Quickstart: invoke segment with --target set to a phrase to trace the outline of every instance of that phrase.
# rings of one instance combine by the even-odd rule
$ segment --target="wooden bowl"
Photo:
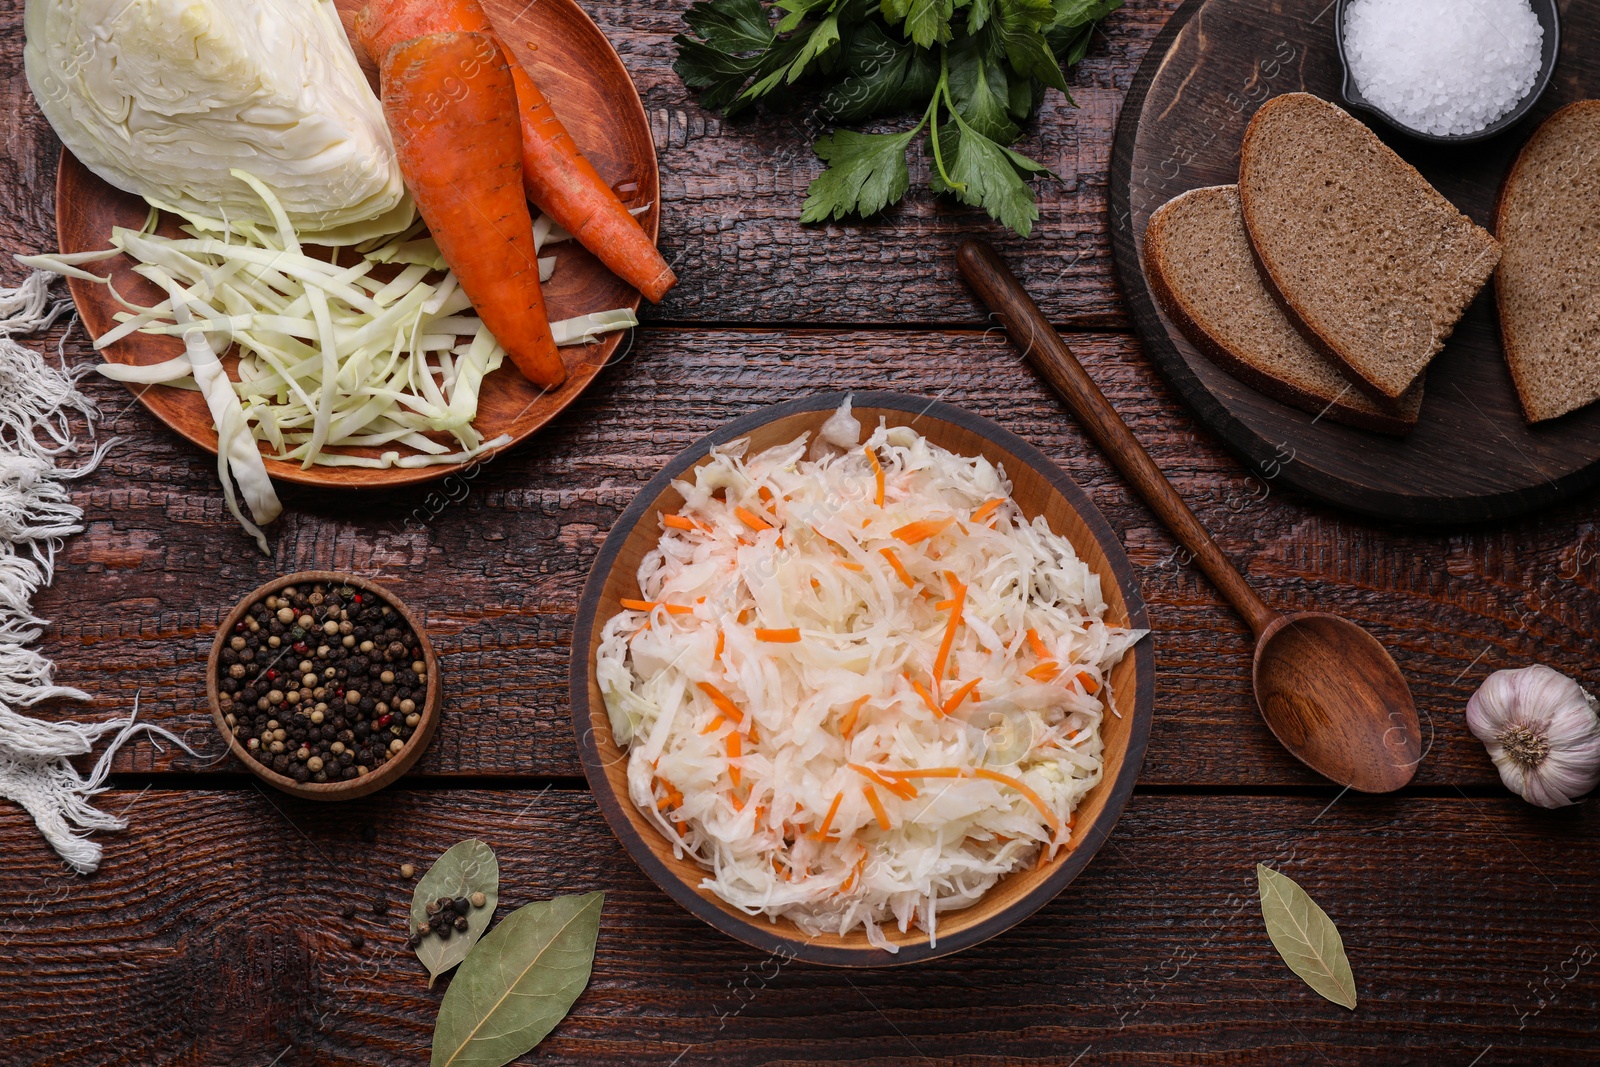
[[[304,571],[287,575],[260,586],[241,600],[225,619],[215,637],[207,664],[207,696],[213,720],[233,755],[256,776],[284,792],[309,800],[326,801],[346,800],[368,795],[392,783],[412,767],[431,741],[439,721],[441,685],[437,658],[421,622],[399,598],[377,583],[359,577],[327,571]],[[218,670],[222,648],[250,605],[290,585],[321,583],[345,585],[376,595],[396,611],[416,635],[428,676],[426,696],[419,724],[400,753],[363,777],[335,783],[302,783],[269,768],[251,756],[226,723],[219,701]]]
[[[628,798],[625,752],[615,743],[592,662],[604,624],[620,610],[620,598],[641,596],[636,577],[639,561],[659,540],[656,512],[676,512],[683,500],[670,483],[703,460],[712,446],[748,436],[753,453],[817,429],[847,395],[831,392],[766,408],[734,421],[696,443],[667,465],[633,501],[601,548],[582,596],[574,634],[571,685],[574,723],[585,773],[604,816],[631,857],[671,897],[717,929],[758,949],[821,964],[852,967],[904,965],[960,951],[1005,931],[1048,903],[1084,868],[1107,837],[1131,794],[1143,758],[1152,715],[1154,663],[1151,641],[1140,641],[1111,673],[1115,710],[1104,722],[1105,774],[1076,811],[1075,845],[1043,868],[1017,872],[998,882],[975,906],[939,915],[937,946],[918,928],[901,935],[891,923],[882,929],[899,953],[873,948],[859,929],[846,936],[808,936],[788,921],[749,916],[698,887],[705,871],[691,859],[675,859],[670,845]],[[933,442],[961,455],[979,454],[1002,466],[1013,484],[1013,498],[1029,518],[1043,514],[1054,531],[1067,537],[1101,580],[1110,623],[1136,628],[1149,626],[1135,575],[1117,536],[1083,491],[1043,454],[991,422],[956,407],[893,392],[853,393],[854,412],[865,428],[875,426],[881,415],[891,425],[910,425]]]
[[[574,0],[482,0],[510,57],[524,66],[545,91],[575,142],[628,205],[650,205],[639,221],[654,241],[661,216],[658,164],[648,117],[625,66],[602,32]],[[569,377],[556,391],[542,392],[508,362],[482,382],[476,427],[486,440],[508,433],[512,442],[473,461],[479,464],[516,445],[555,418],[587,388],[630,335],[627,331],[607,334],[592,344],[560,349]],[[63,148],[58,173],[56,203],[58,246],[63,254],[105,248],[113,226],[141,227],[149,210],[143,199],[108,185]],[[552,321],[590,312],[640,306],[640,293],[616,277],[591,254],[572,241],[551,247],[559,268],[543,289]],[[274,481],[320,486],[373,488],[424,483],[460,470],[465,464],[378,469],[349,466],[313,466],[268,459],[265,468]],[[218,437],[203,396],[194,390],[129,384],[130,392],[155,416],[191,443],[214,454]],[[124,309],[105,286],[72,278],[68,285],[89,336],[98,338],[117,324],[112,316]],[[136,333],[104,350],[106,361],[134,365],[156,364],[184,351],[180,339]],[[95,273],[111,275],[117,292],[140,304],[155,304],[166,295],[155,284],[133,272],[133,260],[122,255],[94,267]],[[336,0],[347,33],[365,0]],[[339,448],[339,452],[376,457],[388,446]],[[174,217],[164,215],[160,233],[181,237]],[[223,357],[230,374],[236,377],[237,356],[232,351]],[[377,91],[376,70],[361,56],[362,66]]]

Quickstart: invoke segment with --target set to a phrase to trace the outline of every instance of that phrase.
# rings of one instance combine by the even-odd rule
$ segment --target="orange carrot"
[[[1006,498],[996,498],[981,505],[973,511],[969,520],[977,524],[983,522],[989,515],[1006,502]]]
[[[1087,694],[1092,695],[1097,692],[1100,687],[1093,677],[1086,672],[1081,671],[1076,675],[1077,679],[1083,686]]]
[[[867,766],[855,763],[848,763],[849,768],[853,770],[902,799],[909,800],[914,799],[918,795],[917,790],[906,781],[897,781],[886,778]]]
[[[726,737],[726,749],[729,762],[729,774],[732,784],[737,787],[741,780],[739,767],[735,763],[741,756],[741,735],[736,731],[730,731]]]
[[[621,607],[631,610],[650,611],[657,607],[663,607],[668,613],[677,615],[692,614],[693,607],[662,602],[647,601],[627,598],[622,598],[619,602]]]
[[[725,645],[725,634],[720,628],[717,634],[717,638],[714,650],[714,659],[720,662]]]
[[[809,835],[812,839],[821,841],[827,838],[832,822],[837,813],[844,793],[840,791],[833,800],[823,820],[818,829]]]
[[[700,682],[696,685],[709,697],[717,708],[736,723],[742,722],[744,717],[743,713],[729,698],[713,685],[705,682]]]
[[[773,525],[742,506],[736,507],[735,514],[743,523],[753,530],[760,531],[771,529]]]
[[[981,679],[974,679],[957,690],[943,706],[943,715],[948,716],[955,711],[968,695],[974,694],[975,690]]]
[[[773,494],[769,488],[765,486],[758,487],[758,497],[764,502],[770,503],[773,498]]]
[[[851,561],[840,559],[834,561],[837,566],[850,571],[858,573],[864,572],[865,568],[861,565]]]
[[[942,767],[910,771],[883,771],[886,777],[898,779],[941,778],[955,778],[975,777],[1007,785],[1021,793],[1043,816],[1054,834],[1060,831],[1061,821],[1033,789],[1017,778],[982,767],[968,769],[953,767]]]
[[[1049,650],[1043,643],[1035,629],[1029,628],[1026,632],[1026,638],[1030,646],[1038,657],[1042,660],[1048,660],[1053,658]]]
[[[1055,679],[1059,673],[1059,666],[1053,660],[1046,660],[1025,672],[1028,677],[1041,682],[1049,682]]]
[[[611,270],[654,302],[659,302],[677,279],[645,231],[580,151],[531,76],[519,65],[511,65],[514,93],[511,115],[517,120],[524,194]],[[371,59],[381,66],[390,49],[413,38],[436,33],[472,32],[493,36],[493,28],[477,0],[371,0],[354,22],[358,41]]]
[[[755,633],[757,640],[775,643],[796,643],[801,641],[801,635],[798,627],[778,629],[756,628]]]
[[[714,732],[727,721],[724,714],[717,714],[701,732],[704,735],[710,734]]]
[[[492,37],[474,33],[445,33],[405,41],[387,51],[382,66],[383,104],[403,178],[441,253],[482,320],[529,381],[549,390],[561,384],[567,375],[550,329],[540,282],[531,217],[519,185],[522,166],[512,70]]]
[[[861,709],[870,698],[868,694],[857,699],[840,719],[840,732],[847,740],[851,738],[856,727],[859,714]]]
[[[883,507],[885,498],[885,473],[873,449],[868,445],[863,449],[869,461],[875,477],[876,488],[875,497],[875,502],[878,507]]]
[[[689,531],[697,530],[707,531],[708,527],[698,521],[676,514],[663,514],[660,519],[665,527]]]
[[[930,691],[907,674],[903,676],[936,717],[942,717],[944,713],[942,708],[934,699]]]
[[[950,527],[957,520],[951,518],[919,520],[905,525],[891,532],[892,536],[908,544],[914,544],[937,535]]]
[[[879,551],[888,561],[903,583],[909,587],[915,587],[916,581],[903,565],[894,552],[892,548],[884,548]]]
[[[955,589],[951,611],[943,637],[936,656],[933,672],[933,679],[936,686],[942,682],[948,660],[956,634],[961,623],[967,588],[952,577],[951,579]]]
[[[868,784],[862,787],[865,797],[881,829],[887,832],[892,828],[892,824],[882,803],[872,785]]]

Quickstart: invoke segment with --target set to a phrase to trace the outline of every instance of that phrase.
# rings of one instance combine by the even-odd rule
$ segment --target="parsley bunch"
[[[675,68],[687,86],[701,90],[702,105],[732,115],[783,87],[801,83],[821,89],[821,113],[831,122],[856,124],[923,109],[914,128],[897,133],[864,133],[840,128],[817,139],[813,149],[829,166],[811,183],[801,217],[806,223],[874,214],[905,196],[910,184],[905,152],[924,129],[933,164],[932,189],[978,207],[1025,237],[1039,216],[1028,179],[1049,169],[1011,148],[1048,88],[1057,88],[1072,102],[1063,70],[1083,59],[1096,21],[1122,5],[1123,0],[777,0],[769,6],[782,12],[775,26],[763,0],[699,0],[684,15],[693,33],[675,37],[680,52]]]

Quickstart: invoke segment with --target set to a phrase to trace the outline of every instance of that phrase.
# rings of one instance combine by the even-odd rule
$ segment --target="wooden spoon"
[[[1398,667],[1380,643],[1355,623],[1322,611],[1281,614],[1266,605],[1233,567],[996,252],[983,242],[968,240],[958,249],[957,262],[968,283],[1003,323],[1011,339],[1065,401],[1096,442],[1254,631],[1257,639],[1252,673],[1260,714],[1279,741],[1304,764],[1333,781],[1364,792],[1383,793],[1409,783],[1421,758],[1420,729],[1411,693]]]

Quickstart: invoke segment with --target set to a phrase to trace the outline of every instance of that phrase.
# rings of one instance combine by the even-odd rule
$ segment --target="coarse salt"
[[[1527,0],[1353,0],[1345,10],[1343,30],[1345,58],[1362,97],[1399,123],[1415,131],[1442,136],[1476,133],[1511,112],[1533,87],[1540,71],[1543,28]]]

